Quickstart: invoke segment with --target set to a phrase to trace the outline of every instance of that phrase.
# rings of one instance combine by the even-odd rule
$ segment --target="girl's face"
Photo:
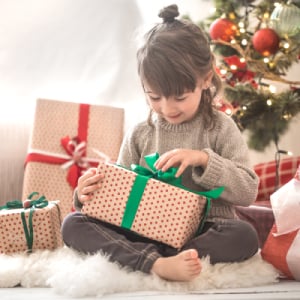
[[[147,100],[150,106],[154,111],[168,122],[172,124],[180,124],[188,121],[192,119],[196,114],[198,110],[201,99],[202,89],[202,85],[198,84],[194,91],[188,91],[181,95],[175,96],[171,96],[167,98],[163,96],[158,94],[145,84],[144,88]]]

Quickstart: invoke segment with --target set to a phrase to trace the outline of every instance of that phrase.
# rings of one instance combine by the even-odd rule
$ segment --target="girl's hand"
[[[167,171],[170,167],[178,167],[178,170],[175,176],[177,177],[181,176],[185,169],[189,166],[195,166],[193,167],[200,166],[206,168],[208,160],[208,153],[199,150],[181,149],[175,149],[165,153],[156,161],[155,166],[158,170],[162,170],[163,172]]]
[[[97,168],[89,168],[83,175],[79,177],[78,181],[77,190],[78,200],[82,203],[89,201],[92,197],[94,192],[98,190],[102,185],[102,181],[104,177],[104,174],[97,173]]]

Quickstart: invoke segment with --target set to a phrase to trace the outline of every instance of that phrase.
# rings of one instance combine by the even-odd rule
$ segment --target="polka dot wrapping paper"
[[[48,199],[56,199],[60,200],[61,215],[63,219],[72,209],[73,195],[74,188],[76,187],[78,178],[88,167],[97,166],[99,161],[104,158],[99,157],[99,152],[104,153],[113,161],[117,158],[123,137],[124,110],[120,108],[97,105],[92,105],[54,100],[38,99],[36,105],[33,128],[31,134],[26,162],[23,186],[22,198],[23,202],[32,191],[37,191],[41,194],[45,195]]]
[[[157,241],[162,242],[176,248],[180,248],[190,239],[194,236],[198,229],[203,216],[207,200],[205,196],[200,196],[191,192],[152,178],[150,178],[147,183],[144,189],[136,212],[133,217],[132,225],[129,229],[141,235]],[[132,188],[138,175],[134,172],[123,168],[119,166],[107,163],[100,163],[97,171],[106,174],[101,189],[96,192],[92,200],[83,205],[82,212],[90,216],[115,225],[123,227],[124,219],[124,214],[129,213],[125,210],[130,194],[135,193]],[[129,206],[126,210],[133,210]]]
[[[58,201],[50,201],[46,207],[42,208],[35,208],[33,211],[32,217],[33,239],[32,250],[45,249],[53,250],[63,245],[60,229],[61,221],[60,211],[58,205]],[[0,253],[4,254],[8,254],[28,251],[28,246],[21,216],[23,210],[25,213],[25,218],[27,226],[29,226],[29,219],[30,209],[17,208],[17,209],[0,210]]]

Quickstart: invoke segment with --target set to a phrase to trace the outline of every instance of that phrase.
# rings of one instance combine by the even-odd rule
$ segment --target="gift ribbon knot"
[[[69,160],[62,165],[63,170],[64,169],[69,169],[72,165],[76,164],[79,168],[86,169],[91,166],[85,157],[86,151],[86,142],[82,142],[78,143],[77,138],[72,138],[71,140],[68,136],[61,139],[61,143],[66,152],[69,154]]]

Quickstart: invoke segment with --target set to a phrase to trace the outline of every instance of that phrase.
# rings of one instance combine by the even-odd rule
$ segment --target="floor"
[[[199,300],[203,299],[208,300],[232,300],[239,299],[237,300],[250,299],[268,299],[272,300],[283,299],[300,299],[300,283],[293,281],[282,281],[281,283],[253,288],[226,289],[218,290],[212,290],[205,292],[195,292],[187,294],[183,293],[166,293],[150,291],[131,293],[126,293],[112,294],[95,297],[80,298],[86,300],[94,299],[113,300],[158,300],[162,299],[167,300]],[[15,288],[4,288],[0,289],[0,300],[22,300],[26,299],[35,300],[73,300],[75,299],[70,297],[56,294],[54,290],[50,288],[24,288],[19,287]]]

